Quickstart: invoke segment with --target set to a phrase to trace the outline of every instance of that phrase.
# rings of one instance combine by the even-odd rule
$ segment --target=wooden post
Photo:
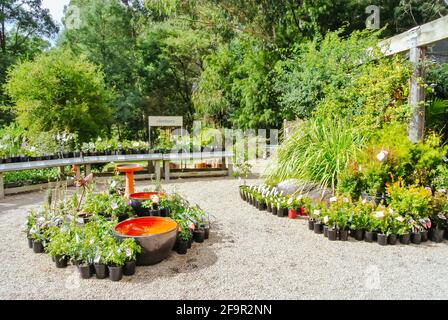
[[[87,177],[91,172],[91,164],[86,164],[85,167],[85,176]]]
[[[75,179],[77,180],[81,178],[81,170],[79,165],[77,165],[76,168]]]
[[[4,189],[4,183],[3,174],[4,173],[0,172],[0,199],[4,199],[5,198]]]
[[[170,180],[170,162],[169,160],[165,160],[164,163],[164,177],[166,182],[169,182]]]
[[[59,169],[59,174],[61,181],[65,176],[65,166],[60,166]]]
[[[154,166],[154,162],[153,160],[149,160],[148,163],[148,172],[149,174],[153,174],[155,169]]]
[[[412,143],[416,143],[423,140],[424,136],[425,122],[425,107],[424,103],[425,99],[425,90],[422,83],[425,75],[424,68],[422,63],[425,59],[426,47],[414,47],[410,49],[410,60],[414,66],[414,70],[410,82],[409,102],[412,112],[408,135]]]
[[[161,179],[161,173],[160,162],[161,161],[157,160],[155,162],[155,179],[158,181],[162,180]]]

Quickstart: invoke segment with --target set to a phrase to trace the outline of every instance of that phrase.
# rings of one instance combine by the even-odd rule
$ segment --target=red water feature
[[[164,193],[162,192],[141,192],[139,193],[134,193],[130,195],[130,198],[137,199],[143,199],[148,200],[154,195],[158,195],[159,197],[164,195]]]
[[[120,223],[115,227],[115,231],[119,234],[129,236],[148,236],[165,233],[171,231],[177,227],[176,222],[172,220],[167,218],[153,217],[143,217],[139,218],[127,220]]]

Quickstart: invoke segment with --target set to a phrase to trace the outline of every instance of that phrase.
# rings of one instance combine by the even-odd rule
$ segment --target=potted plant
[[[160,197],[157,195],[152,195],[149,200],[144,201],[142,204],[142,208],[146,209],[148,210],[143,213],[143,216],[160,216],[160,211],[159,207]]]
[[[70,236],[68,232],[64,232],[60,231],[60,229],[56,227],[56,231],[53,235],[49,243],[46,248],[47,253],[52,257],[53,257],[57,268],[66,268],[70,257],[69,255],[70,251]]]
[[[327,210],[326,214],[323,219],[324,227],[324,236],[328,237],[329,242],[330,241],[336,241],[338,237],[338,231],[336,227],[336,223],[335,223],[337,213],[335,212],[335,208],[331,208]]]
[[[24,230],[27,235],[28,244],[29,248],[33,249],[33,239],[31,236],[31,230],[35,229],[37,218],[37,214],[35,210],[31,210],[28,214],[26,219],[25,230]]]
[[[344,241],[348,241],[349,225],[349,217],[347,211],[345,211],[349,208],[345,208],[345,210],[338,210],[337,214],[335,220],[336,218],[335,224],[339,234],[339,240]]]
[[[399,240],[401,244],[409,244],[411,236],[410,231],[412,227],[412,226],[407,219],[403,218],[403,220],[398,231]]]
[[[295,198],[291,197],[287,200],[288,210],[288,218],[291,219],[296,219],[297,217],[297,213],[298,203]]]
[[[438,243],[443,241],[444,237],[445,229],[448,224],[448,203],[447,198],[445,193],[437,192],[433,198],[432,213],[430,218],[432,226],[429,233],[429,237],[431,241]]]
[[[102,243],[96,245],[96,256],[94,260],[94,265],[95,275],[97,279],[104,279],[108,277],[108,270],[106,262],[107,260],[107,251],[105,247]]]
[[[365,242],[372,242],[376,240],[375,238],[374,240],[374,232],[377,228],[378,224],[378,219],[377,219],[371,214],[369,214],[368,217],[368,223],[366,224],[366,228],[364,238]]]
[[[120,245],[116,240],[112,238],[109,241],[105,242],[106,250],[107,254],[106,263],[108,267],[109,275],[109,279],[112,281],[121,281],[123,274],[123,266],[125,265],[127,257],[126,258],[126,253]]]
[[[188,249],[188,244],[190,237],[190,230],[187,221],[183,220],[179,220],[175,221],[177,222],[179,226],[179,230],[176,242],[176,252],[179,254],[186,254]]]
[[[378,225],[379,232],[377,236],[377,242],[379,245],[383,245],[383,246],[388,244],[388,238],[390,234],[390,226],[389,219],[390,219],[389,215],[385,215],[383,211],[382,211],[377,212],[377,213],[379,221],[379,227]]]
[[[350,218],[351,219],[350,224],[350,232],[352,236],[358,241],[362,241],[364,238],[364,234],[368,227],[370,220],[369,214],[370,208],[368,204],[360,202],[354,209]]]
[[[284,197],[280,197],[277,203],[277,216],[280,217],[286,217],[288,214],[288,200],[287,198],[283,196]]]
[[[133,238],[129,238],[124,240],[123,240],[120,245],[120,249],[125,252],[125,262],[123,268],[123,274],[126,276],[130,276],[134,274],[135,274],[137,256],[141,251],[142,250],[140,245]]]
[[[322,218],[325,214],[326,209],[325,206],[320,203],[321,204],[316,205],[316,206],[312,213],[312,218],[314,222],[313,225],[313,229],[314,233],[318,234],[322,234],[323,232],[323,227]]]

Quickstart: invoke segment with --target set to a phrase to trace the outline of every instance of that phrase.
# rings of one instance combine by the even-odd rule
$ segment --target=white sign
[[[183,127],[183,117],[181,116],[149,116],[148,118],[149,126],[152,127]]]

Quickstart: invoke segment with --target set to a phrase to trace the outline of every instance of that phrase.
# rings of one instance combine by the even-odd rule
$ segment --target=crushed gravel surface
[[[165,189],[179,191],[192,202],[197,203],[211,214],[212,223],[211,238],[203,244],[193,244],[193,248],[184,257],[173,252],[168,259],[155,266],[138,267],[135,275],[116,282],[95,279],[81,280],[74,266],[57,270],[50,258],[44,254],[35,254],[28,248],[25,235],[21,232],[28,209],[40,205],[45,195],[41,192],[12,196],[0,201],[0,299],[448,299],[448,243],[435,244],[382,246],[372,243],[357,242],[352,239],[347,242],[332,242],[307,230],[307,221],[281,218],[260,211],[239,199],[238,188],[239,182],[232,179],[189,179],[164,185]],[[140,190],[149,184],[140,182],[136,184]]]

